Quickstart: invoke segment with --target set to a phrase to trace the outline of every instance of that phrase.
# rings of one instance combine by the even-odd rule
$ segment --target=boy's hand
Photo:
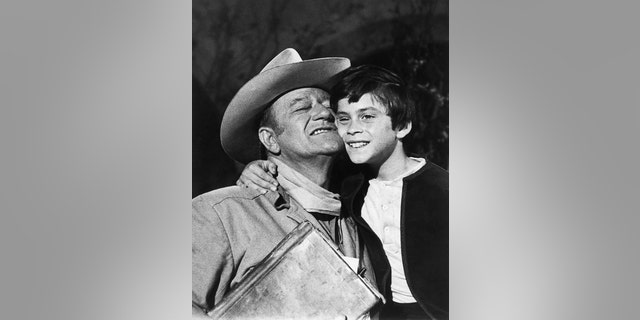
[[[253,188],[261,193],[265,193],[269,190],[276,191],[278,184],[277,180],[273,177],[277,175],[277,166],[273,163],[267,160],[256,160],[251,162],[246,166],[241,174],[240,178],[236,181],[236,185],[240,187]]]

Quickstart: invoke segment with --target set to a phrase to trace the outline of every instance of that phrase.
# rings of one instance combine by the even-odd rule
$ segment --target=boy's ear
[[[260,141],[270,153],[276,154],[280,154],[280,148],[277,140],[275,131],[269,127],[260,127],[258,133]]]
[[[406,127],[402,128],[396,132],[396,135],[397,139],[401,139],[405,137],[408,133],[409,134],[412,128],[412,122],[408,122],[405,126]]]

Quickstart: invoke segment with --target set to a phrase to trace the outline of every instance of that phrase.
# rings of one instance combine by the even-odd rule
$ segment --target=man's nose
[[[335,116],[332,110],[329,108],[321,104],[318,103],[314,105],[313,113],[314,112],[312,120],[325,120],[331,122],[335,121]]]

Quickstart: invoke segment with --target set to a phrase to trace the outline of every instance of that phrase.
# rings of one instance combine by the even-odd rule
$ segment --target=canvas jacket
[[[206,313],[214,308],[230,289],[241,281],[243,277],[265,257],[280,241],[302,221],[310,221],[316,228],[335,241],[337,236],[322,231],[320,223],[329,224],[343,217],[323,216],[321,222],[303,208],[281,188],[276,192],[270,191],[263,195],[254,190],[233,186],[212,191],[192,199],[192,301],[194,312],[198,310]],[[350,228],[355,239],[356,225],[351,221]],[[373,284],[376,279],[370,279]]]

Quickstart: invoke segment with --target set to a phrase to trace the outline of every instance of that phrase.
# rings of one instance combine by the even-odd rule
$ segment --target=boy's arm
[[[265,194],[268,190],[277,191],[278,181],[273,177],[277,175],[277,166],[272,162],[268,160],[256,160],[249,163],[244,169],[240,177],[236,182],[237,187],[251,188]]]

